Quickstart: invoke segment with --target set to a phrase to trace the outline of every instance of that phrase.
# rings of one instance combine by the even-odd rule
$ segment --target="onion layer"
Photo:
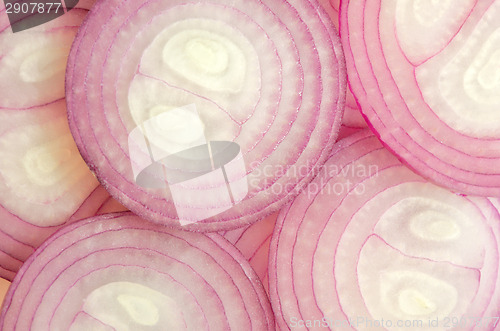
[[[95,215],[110,196],[99,184],[82,159],[74,142],[68,126],[64,93],[64,73],[71,44],[78,28],[93,3],[89,1],[79,1],[77,6],[67,13],[45,24],[17,33],[11,31],[4,6],[0,10],[0,217],[0,277],[12,280],[19,267],[42,242],[65,223]],[[101,211],[123,211],[123,206],[114,205],[110,200]]]
[[[85,160],[111,194],[131,210],[149,220],[179,227],[178,207],[199,214],[215,215],[204,219],[186,219],[186,230],[213,231],[231,229],[257,220],[275,211],[299,192],[317,174],[317,169],[325,160],[337,135],[344,103],[346,85],[342,54],[336,30],[318,4],[303,0],[283,1],[160,1],[132,1],[104,0],[96,5],[76,39],[69,58],[66,83],[70,125],[77,144]],[[165,169],[162,157],[198,145],[205,141],[233,141],[240,147],[245,169],[241,173],[221,175],[218,167],[212,168],[220,175],[182,182],[175,189],[166,187],[170,168]],[[146,169],[152,163],[154,184],[163,184],[163,188],[150,188],[137,184],[133,169]],[[226,186],[232,189],[235,182],[249,186],[244,200],[229,198]],[[196,160],[179,168],[197,167]],[[174,192],[183,192],[182,199],[174,199]],[[140,139],[129,136],[133,132],[140,133]],[[223,210],[216,215],[207,212],[215,210]],[[158,125],[157,118],[167,119]],[[142,159],[133,158],[136,152]]]
[[[429,4],[422,0],[406,1],[378,1],[343,1],[341,8],[341,35],[348,65],[350,85],[368,122],[387,147],[418,173],[445,187],[468,194],[487,196],[500,196],[500,72],[499,66],[500,42],[500,2],[492,0],[478,1],[474,0],[440,1]]]
[[[269,275],[271,300],[278,324],[283,329],[319,328],[368,330],[379,329],[416,330],[429,329],[493,330],[500,310],[499,246],[500,240],[500,215],[487,198],[458,195],[428,182],[411,171],[386,150],[372,133],[366,130],[341,140],[334,149],[334,153],[319,175],[294,201],[291,205],[280,212],[271,243]]]
[[[228,242],[217,234],[203,234],[174,230],[147,222],[130,213],[118,213],[89,219],[67,226],[44,243],[26,263],[13,282],[5,300],[0,319],[1,330],[153,330],[274,330],[274,321],[270,305],[262,285],[244,257]]]

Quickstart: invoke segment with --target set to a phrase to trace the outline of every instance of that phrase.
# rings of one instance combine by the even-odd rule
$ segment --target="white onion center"
[[[129,282],[112,282],[98,288],[91,292],[85,300],[83,307],[83,311],[100,322],[113,328],[118,331],[150,330],[155,327],[171,330],[185,329],[182,312],[180,308],[174,300],[162,293],[141,284]],[[76,328],[77,324],[72,326]]]
[[[41,226],[51,226],[61,224],[76,210],[90,193],[98,184],[80,155],[69,130],[66,118],[64,113],[49,113],[54,118],[50,123],[22,126],[8,132],[0,137],[0,175],[2,179],[0,186],[0,201],[2,205],[26,221]],[[32,121],[44,121],[41,117],[33,116]],[[19,204],[19,199],[23,199],[26,204]],[[46,207],[51,204],[51,208]],[[27,204],[31,207],[26,208]]]
[[[168,26],[159,32],[150,44],[144,49],[140,62],[139,72],[133,79],[130,85],[128,95],[129,110],[136,125],[140,126],[148,120],[167,110],[184,107],[195,103],[199,115],[197,119],[192,119],[189,113],[173,112],[156,126],[155,132],[160,132],[167,141],[184,140],[198,141],[203,134],[209,136],[209,140],[233,140],[238,127],[224,112],[243,118],[249,116],[242,113],[250,111],[247,97],[241,97],[251,91],[258,91],[260,84],[259,58],[253,46],[241,32],[221,21],[206,19],[184,19]],[[250,96],[255,97],[253,92]]]
[[[19,69],[19,74],[22,80],[29,83],[40,82],[48,80],[54,77],[59,77],[62,82],[66,65],[69,51],[68,47],[44,47],[29,54],[23,61]]]
[[[27,151],[23,158],[23,163],[26,173],[31,181],[35,184],[41,186],[52,186],[62,182],[65,177],[72,175],[72,171],[78,168],[79,158],[74,158],[78,153],[71,134],[58,137],[59,138],[31,148]]]
[[[421,238],[436,241],[444,241],[456,239],[460,236],[461,230],[454,220],[443,214],[428,212],[423,212],[411,219],[410,230],[416,235]]]
[[[244,55],[238,47],[231,41],[223,36],[207,31],[195,29],[187,29],[179,32],[173,35],[164,46],[162,56],[164,62],[176,73],[194,83],[207,89],[222,92],[236,93],[242,89],[244,83],[246,68],[246,63]]]
[[[369,314],[375,319],[408,320],[416,319],[421,320],[424,326],[431,319],[462,315],[475,295],[478,285],[478,274],[484,263],[486,243],[476,238],[489,238],[482,214],[478,213],[473,204],[468,204],[459,196],[429,183],[408,182],[390,188],[378,194],[360,208],[347,226],[339,242],[335,262],[335,273],[341,304],[348,316],[355,314],[364,314],[348,297],[351,291],[357,292],[356,286],[348,283],[353,271],[358,276],[359,290]],[[360,245],[361,249],[357,263],[352,261],[352,245]],[[371,221],[375,226],[367,225]]]
[[[385,272],[380,276],[381,300],[390,312],[399,318],[418,317],[423,318],[439,311],[444,317],[451,312],[458,298],[458,291],[454,287],[447,283],[425,273],[417,272],[410,272],[403,270]]]

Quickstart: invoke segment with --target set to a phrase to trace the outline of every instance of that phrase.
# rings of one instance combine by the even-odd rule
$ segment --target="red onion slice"
[[[95,215],[101,206],[110,196],[99,184],[82,159],[73,140],[68,126],[64,93],[64,72],[70,47],[77,30],[93,1],[81,1],[71,11],[45,24],[17,33],[11,31],[4,6],[0,12],[0,114],[0,221],[0,276],[11,280],[21,265],[43,241],[65,223]],[[117,211],[125,209],[110,201],[103,211]]]
[[[217,1],[213,2],[161,1],[125,1],[110,0],[98,2],[78,36],[71,51],[67,74],[67,91],[70,126],[83,157],[110,193],[128,208],[149,220],[174,226],[180,225],[176,209],[189,210],[198,215],[205,211],[219,208],[225,211],[203,220],[188,219],[187,229],[202,231],[228,230],[255,221],[275,211],[300,191],[316,174],[316,168],[324,162],[336,137],[344,104],[345,76],[341,49],[336,31],[324,11],[308,1]],[[144,187],[137,184],[133,168],[141,170],[154,161],[158,164],[158,155],[148,147],[169,143],[175,151],[180,145],[192,147],[202,141],[233,141],[240,146],[246,169],[215,183],[181,183],[189,193],[181,199],[174,199],[169,189]],[[242,201],[222,197],[227,194],[226,187],[237,181],[248,184],[248,193]],[[159,116],[167,118],[162,125],[152,126],[153,134],[145,127]],[[131,132],[144,133],[145,138],[128,140]],[[151,182],[165,186],[162,173]],[[178,108],[193,104],[196,110],[190,113]],[[130,157],[138,151],[144,157],[140,160]],[[204,198],[188,198],[200,193]]]
[[[332,330],[347,329],[355,330],[391,329],[428,330],[433,329],[492,330],[500,308],[499,249],[500,235],[500,215],[487,198],[458,195],[428,182],[411,171],[386,150],[372,133],[365,130],[340,141],[334,149],[334,153],[319,175],[294,201],[291,205],[280,212],[271,243],[269,275],[271,301],[280,329],[292,329],[316,323]]]
[[[274,322],[271,308],[262,285],[244,257],[227,241],[217,234],[207,235],[176,230],[147,222],[130,213],[118,213],[89,219],[67,226],[46,241],[26,263],[13,282],[5,300],[0,319],[1,330],[131,330],[274,330]]]
[[[44,24],[16,33],[12,32],[4,3],[0,4],[0,64],[0,109],[13,110],[28,110],[37,106],[48,105],[64,98],[64,75],[68,54],[77,29],[95,0],[81,0],[72,10],[61,16]],[[63,5],[60,10],[65,10]],[[34,8],[30,6],[30,10]]]
[[[491,0],[440,1],[430,4],[420,1],[379,1],[343,1],[341,8],[341,34],[349,70],[350,85],[360,105],[363,113],[384,144],[417,172],[439,184],[464,193],[485,196],[500,196],[500,85],[498,63],[499,50],[500,2]]]

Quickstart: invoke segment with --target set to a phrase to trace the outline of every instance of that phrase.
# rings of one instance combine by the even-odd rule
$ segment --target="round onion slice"
[[[94,1],[80,1],[74,9],[51,21],[24,31],[13,33],[9,26],[9,20],[3,6],[0,12],[0,89],[0,276],[11,280],[23,262],[47,237],[65,223],[95,215],[101,205],[111,197],[99,184],[82,159],[73,140],[68,126],[64,93],[64,74],[70,47],[77,30]],[[118,211],[124,208],[110,202],[103,206],[103,211]]]
[[[66,14],[45,24],[17,33],[12,33],[7,15],[0,17],[0,118],[0,216],[0,277],[12,279],[22,263],[44,240],[64,223],[95,215],[103,203],[110,198],[91,173],[79,154],[68,127],[64,95],[64,72],[71,43],[80,24],[94,1],[80,1],[76,7]],[[123,210],[123,208],[108,202],[103,210]]]
[[[474,0],[440,1],[429,4],[422,0],[406,1],[378,1],[343,1],[341,8],[341,34],[349,71],[350,85],[370,125],[387,147],[418,173],[445,187],[468,194],[487,196],[500,196],[500,72],[499,66],[500,42],[500,2],[492,0],[478,1]]]
[[[338,142],[335,152],[317,177],[294,201],[291,205],[280,212],[270,247],[269,283],[271,300],[280,329],[290,329],[301,326],[321,325],[332,330],[373,330],[377,329],[406,330],[456,329],[463,330],[492,330],[500,310],[499,250],[500,234],[500,215],[487,198],[458,195],[431,183],[412,172],[391,154],[370,131],[364,130]]]
[[[83,157],[109,192],[129,209],[149,220],[173,226],[185,225],[186,229],[201,231],[225,230],[251,223],[275,211],[299,192],[315,175],[319,166],[325,161],[337,134],[345,101],[345,70],[337,32],[319,5],[305,0],[281,1],[159,1],[131,1],[105,0],[96,4],[76,39],[68,63],[66,84],[70,125]],[[213,154],[215,146],[224,142],[235,148],[235,161],[217,159]],[[188,154],[199,152],[210,156],[199,157]],[[168,165],[172,159],[178,160],[182,165]]]
[[[235,246],[249,262],[252,267],[259,277],[267,293],[269,288],[268,277],[268,265],[269,245],[276,221],[278,213],[273,213],[265,218],[248,226],[219,233]]]
[[[96,0],[80,0],[72,9],[65,14],[53,20],[38,26],[16,33],[12,32],[4,3],[0,7],[0,110],[28,110],[35,107],[50,104],[64,99],[64,77],[68,54],[73,40],[79,26]],[[57,10],[66,11],[64,4]],[[20,11],[26,11],[25,6],[21,6]],[[12,13],[17,9],[11,8]],[[54,9],[58,2],[54,2]],[[29,10],[35,9],[31,5]]]
[[[171,229],[145,221],[130,213],[117,213],[88,219],[68,226],[58,232],[42,245],[26,263],[13,282],[5,300],[0,321],[2,330],[179,330],[274,330],[274,321],[270,305],[262,285],[244,257],[227,241],[218,234],[207,235]]]

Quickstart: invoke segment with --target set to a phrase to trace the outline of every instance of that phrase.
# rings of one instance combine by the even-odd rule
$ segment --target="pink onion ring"
[[[125,328],[135,330],[231,330],[274,330],[274,320],[270,305],[262,285],[244,257],[226,240],[217,234],[204,234],[175,230],[143,220],[131,213],[117,213],[88,219],[67,226],[45,242],[25,264],[13,282],[5,299],[0,320],[1,330],[117,330]]]
[[[72,42],[78,28],[94,1],[80,1],[75,8],[54,20],[18,33],[13,33],[2,2],[0,13],[0,206],[0,277],[12,280],[19,267],[42,242],[64,224],[103,212],[124,210],[124,207],[112,202],[109,195],[91,173],[79,154],[68,127],[64,91],[64,77],[66,62]],[[99,210],[107,200],[106,206]]]
[[[500,25],[500,2],[492,0],[479,1],[475,0],[441,1],[430,4],[423,1],[343,1],[341,7],[341,35],[347,62],[350,86],[369,124],[387,147],[419,174],[441,185],[466,194],[486,196],[500,196],[500,71],[498,64],[500,39],[498,32]]]
[[[82,156],[101,182],[114,197],[129,209],[148,220],[179,227],[179,207],[199,214],[209,209],[226,209],[219,213],[185,226],[187,230],[216,231],[231,229],[254,222],[277,210],[299,192],[317,174],[317,169],[326,159],[336,138],[344,106],[346,84],[342,54],[336,30],[320,6],[304,0],[284,1],[180,1],[131,1],[105,0],[97,3],[77,37],[71,52],[68,64],[66,85],[70,126]],[[188,198],[201,192],[203,185],[194,183],[192,191],[179,202],[172,194],[173,189],[145,187],[137,183],[133,167],[146,160],[134,161],[129,150],[136,145],[129,141],[132,132],[140,132],[147,137],[145,126],[159,115],[168,119],[169,130],[160,125],[156,128],[160,142],[146,138],[143,146],[167,143],[193,145],[198,141],[229,141],[239,144],[246,170],[233,179],[248,184],[248,194],[241,200],[222,202],[222,193],[203,194],[204,199]],[[195,105],[197,116],[181,109],[188,104]],[[160,162],[150,150],[149,161]],[[155,183],[166,182],[160,177]]]
[[[458,195],[431,183],[412,172],[392,155],[369,130],[364,130],[338,142],[332,156],[316,179],[297,197],[291,205],[280,212],[270,247],[269,279],[271,300],[278,325],[283,330],[299,328],[341,330],[406,329],[417,330],[446,329],[469,330],[493,330],[499,319],[500,301],[499,254],[500,232],[500,215],[487,198]]]

